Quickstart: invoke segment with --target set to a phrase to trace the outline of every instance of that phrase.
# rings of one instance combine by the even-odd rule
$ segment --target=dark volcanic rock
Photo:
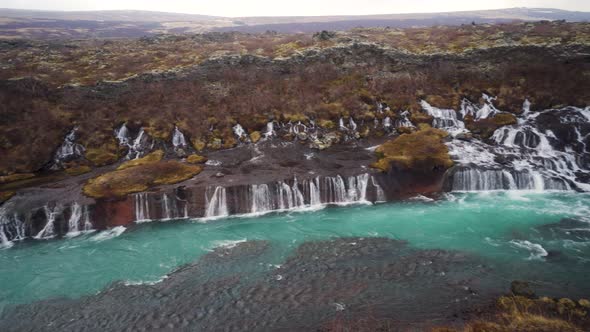
[[[486,268],[474,258],[462,253],[439,250],[419,250],[408,247],[405,242],[382,238],[340,238],[332,240],[303,243],[280,267],[270,271],[266,267],[272,256],[267,241],[250,241],[216,249],[196,262],[177,269],[159,284],[129,285],[117,283],[98,294],[75,299],[58,299],[17,306],[6,310],[0,320],[0,330],[106,330],[168,330],[172,331],[217,330],[232,331],[315,330],[344,312],[349,319],[361,319],[370,316],[376,319],[389,319],[401,327],[426,327],[421,322],[453,323],[467,308],[487,304],[495,296],[486,287]]]

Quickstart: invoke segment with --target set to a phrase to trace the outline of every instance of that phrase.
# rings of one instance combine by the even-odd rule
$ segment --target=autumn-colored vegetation
[[[417,172],[429,173],[448,169],[454,164],[448,153],[448,149],[441,139],[448,135],[445,131],[438,129],[432,128],[427,125],[421,125],[417,132],[402,135],[387,142],[377,147],[376,152],[379,159],[371,166],[382,171],[387,171],[392,167],[405,171],[409,170]]]
[[[95,198],[122,196],[133,193],[145,191],[154,186],[177,183],[188,179],[203,171],[201,166],[185,164],[177,161],[160,161],[162,162],[149,163],[110,172],[101,175],[88,181],[83,189],[84,193],[89,196]]]
[[[238,142],[230,127],[240,122],[254,142],[269,121],[316,123],[327,129],[335,128],[340,118],[353,117],[359,124],[360,137],[385,134],[371,126],[372,119],[388,116],[395,120],[403,110],[410,110],[413,123],[429,123],[432,119],[420,109],[419,102],[423,98],[434,106],[458,109],[463,97],[477,103],[483,92],[498,97],[494,104],[501,110],[518,114],[525,98],[531,100],[534,109],[565,105],[587,106],[590,96],[590,65],[577,49],[589,48],[590,24],[553,22],[414,29],[365,29],[338,33],[326,40],[314,39],[312,35],[295,35],[218,33],[190,36],[166,36],[128,40],[97,40],[50,42],[30,41],[0,46],[7,52],[0,52],[0,62],[10,64],[0,70],[0,174],[31,173],[44,168],[67,133],[76,125],[79,129],[79,142],[86,148],[84,165],[95,167],[113,163],[124,156],[124,150],[115,139],[114,130],[124,121],[135,134],[141,126],[153,138],[169,141],[175,125],[179,127],[197,152],[235,147]],[[493,129],[513,121],[505,116],[467,125],[485,138]],[[377,112],[377,102],[386,102],[392,110],[386,113]]]

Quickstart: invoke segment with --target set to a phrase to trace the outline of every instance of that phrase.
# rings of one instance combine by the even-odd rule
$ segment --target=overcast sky
[[[130,9],[202,14],[222,16],[264,16],[323,15],[353,15],[432,12],[489,9],[520,7],[540,7],[584,11],[590,11],[590,1],[586,0],[500,0],[488,1],[466,0],[376,0],[294,0],[288,1],[270,0],[126,0],[0,0],[0,8],[38,9],[51,10],[97,10]]]

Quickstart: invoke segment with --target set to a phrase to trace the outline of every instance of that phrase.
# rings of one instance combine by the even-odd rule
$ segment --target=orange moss
[[[6,183],[29,179],[36,176],[35,175],[34,173],[15,173],[17,174],[13,174],[4,176],[0,176],[0,184],[4,184]]]
[[[205,163],[207,160],[207,158],[203,156],[195,154],[188,156],[186,160],[189,163],[194,164],[198,164]]]
[[[103,174],[88,181],[83,188],[84,193],[88,196],[95,198],[99,198],[117,196],[123,196],[132,193],[145,191],[157,185],[172,184],[184,181],[198,174],[202,171],[202,166],[184,164],[177,161],[163,161],[160,162],[144,164]]]
[[[73,176],[75,176],[87,173],[91,171],[92,170],[91,167],[84,165],[80,165],[82,166],[77,166],[70,168],[65,169],[65,171],[68,175]]]
[[[118,170],[123,170],[129,168],[158,162],[162,159],[164,155],[164,151],[160,150],[157,150],[141,158],[136,159],[127,161],[120,165],[117,169]]]
[[[419,131],[408,134],[404,134],[381,145],[376,150],[379,160],[371,165],[371,166],[385,172],[392,167],[403,170],[409,170],[428,173],[437,170],[443,170],[452,166],[453,162],[448,154],[448,150],[442,139],[448,135],[445,131],[429,127],[425,125],[421,125]]]

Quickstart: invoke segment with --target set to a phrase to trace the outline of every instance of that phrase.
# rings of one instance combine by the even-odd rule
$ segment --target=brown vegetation
[[[184,181],[196,175],[202,171],[202,167],[200,166],[186,164],[175,161],[160,161],[162,162],[149,163],[136,166],[103,174],[95,178],[88,180],[83,190],[86,195],[95,198],[122,196],[132,193],[145,191],[155,186],[167,184],[172,184]]]
[[[254,142],[269,120],[308,122],[313,119],[324,128],[335,128],[340,117],[364,121],[358,130],[365,136],[384,134],[367,126],[374,118],[395,117],[403,110],[410,110],[414,123],[429,123],[432,119],[420,111],[419,100],[424,98],[437,106],[458,109],[462,98],[478,101],[482,92],[497,96],[496,105],[501,110],[518,113],[525,98],[531,100],[534,109],[563,105],[585,106],[589,103],[590,65],[583,57],[562,58],[561,52],[546,48],[525,48],[517,45],[553,45],[555,37],[561,41],[560,47],[587,45],[590,38],[590,24],[548,23],[396,30],[388,29],[357,30],[338,34],[328,41],[315,40],[309,35],[260,35],[226,34],[187,36],[164,36],[137,40],[87,41],[70,41],[47,45],[37,41],[18,45],[0,54],[0,62],[11,64],[0,72],[0,134],[0,174],[36,172],[45,166],[67,133],[76,125],[80,129],[78,142],[86,148],[86,158],[94,167],[113,163],[124,155],[114,138],[113,130],[123,122],[143,128],[156,139],[168,140],[176,124],[198,152],[234,147],[238,143],[230,127],[240,122]],[[284,44],[299,45],[298,52],[311,48],[326,52],[324,57],[307,57],[273,62],[245,55],[273,56]],[[511,119],[499,117],[468,125],[479,135],[486,137],[499,125],[510,123]],[[169,71],[165,74],[140,76],[118,83],[100,81],[113,80],[153,71]],[[414,52],[385,57],[383,46]],[[385,115],[376,112],[376,102],[385,102],[393,109]],[[456,57],[453,52],[468,51],[473,47],[479,50]],[[84,86],[55,88],[66,83],[78,83]],[[349,49],[330,48],[339,42],[345,43]],[[450,52],[446,55],[422,56],[429,52]],[[240,54],[240,57],[219,58],[223,54]],[[540,32],[533,28],[538,25],[547,25]],[[32,79],[13,79],[19,77],[36,77]],[[531,43],[531,37],[542,38]],[[361,42],[381,43],[376,45]]]
[[[188,156],[186,159],[187,162],[193,164],[198,164],[205,163],[207,160],[207,158],[203,156],[195,154]]]
[[[445,131],[433,128],[426,125],[421,125],[419,131],[408,134],[404,134],[383,144],[376,149],[378,160],[371,166],[382,171],[387,171],[392,167],[403,171],[410,170],[416,172],[430,173],[436,171],[446,170],[452,166],[453,162],[448,153],[448,149],[441,139],[448,135]]]
[[[120,165],[117,169],[118,170],[122,170],[133,167],[150,164],[156,163],[162,160],[164,153],[162,150],[157,150],[153,152],[152,152],[141,158],[126,161]]]

